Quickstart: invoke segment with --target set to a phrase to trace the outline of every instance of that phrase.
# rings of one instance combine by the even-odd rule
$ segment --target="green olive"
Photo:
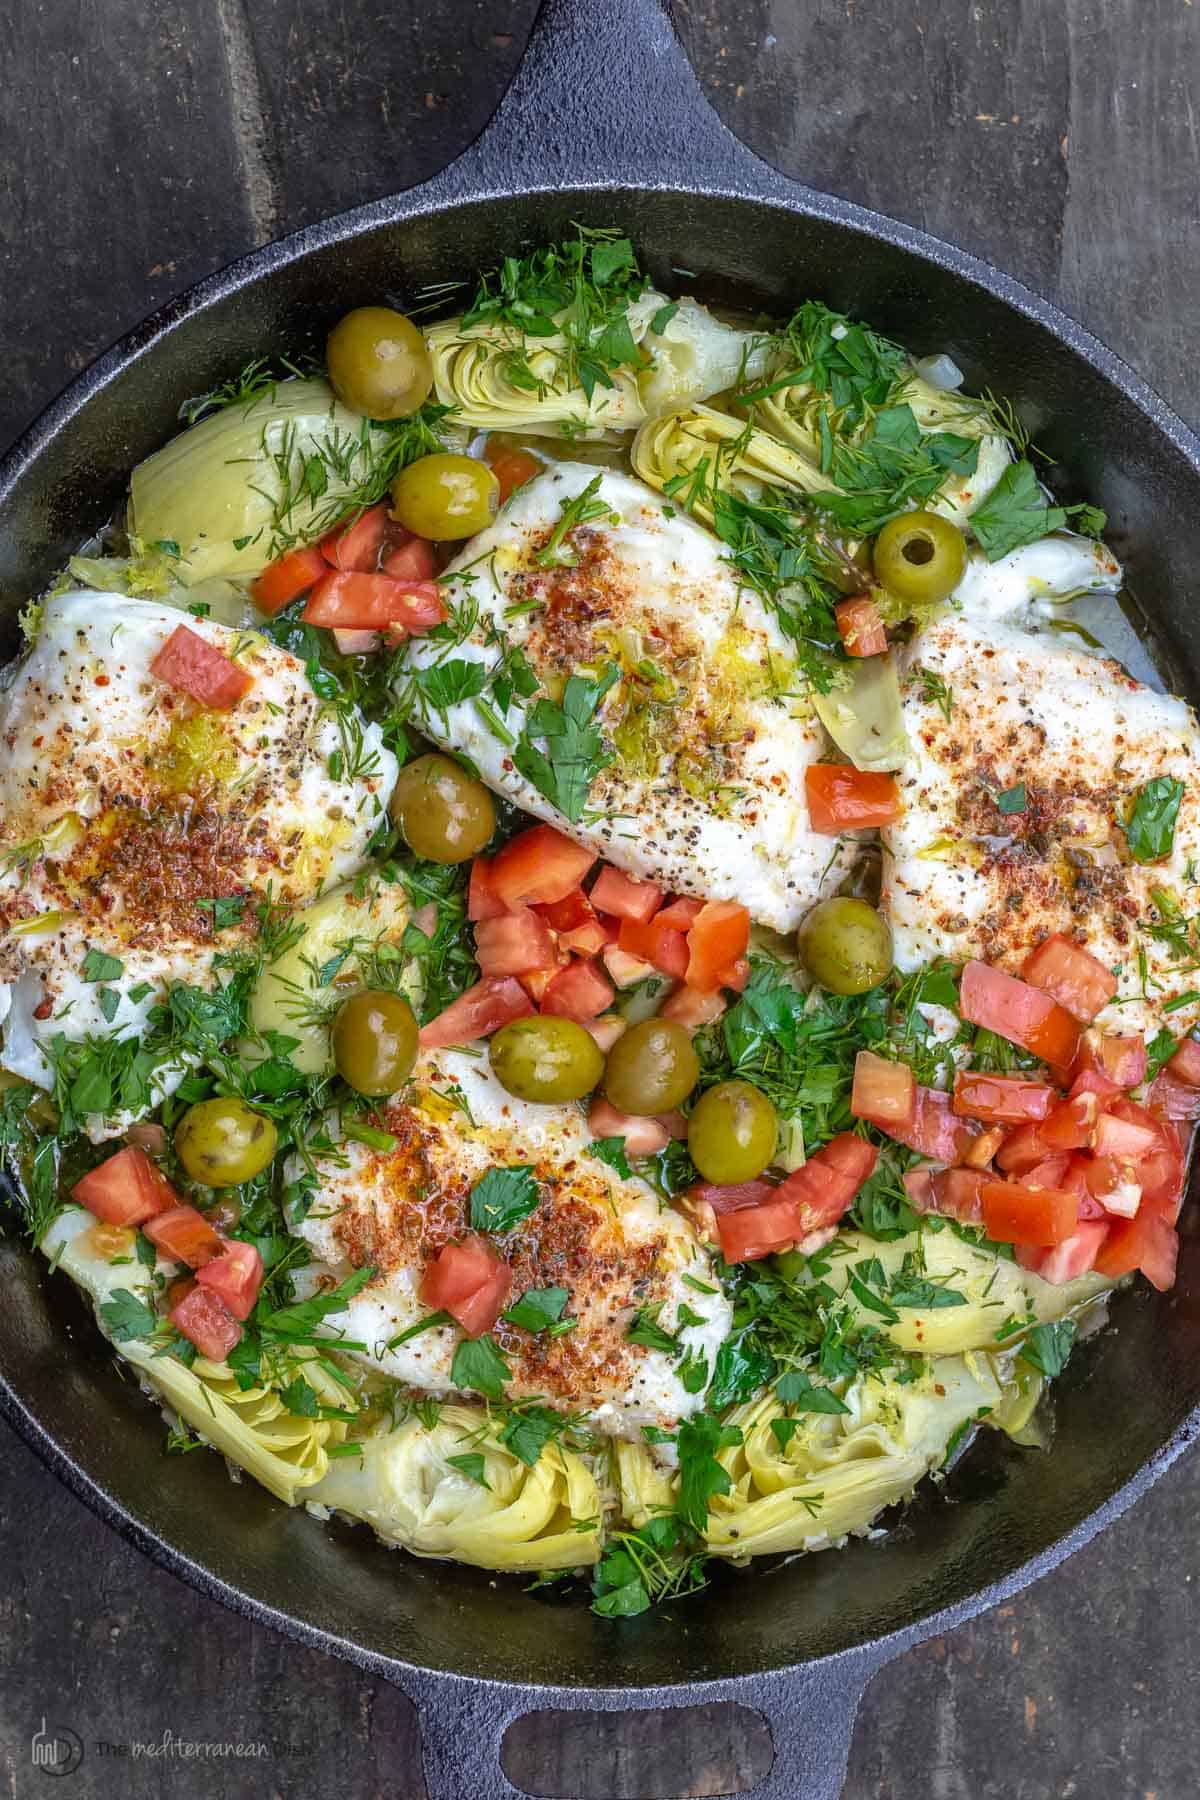
[[[967,563],[964,536],[954,524],[936,513],[920,511],[903,514],[885,523],[876,540],[873,558],[875,574],[886,590],[900,600],[914,604],[939,602],[947,597],[961,581]]]
[[[332,1046],[338,1072],[351,1088],[368,1097],[384,1097],[397,1091],[411,1071],[417,1056],[419,1028],[411,1006],[403,996],[391,990],[368,989],[351,996],[339,1008],[332,1027]]]
[[[729,1080],[710,1088],[697,1103],[688,1121],[688,1148],[694,1163],[705,1180],[725,1186],[750,1181],[762,1173],[774,1156],[778,1138],[778,1116],[770,1100],[758,1089],[744,1080]]]
[[[486,463],[465,455],[447,452],[428,455],[407,466],[391,485],[392,517],[415,535],[429,540],[457,540],[473,536],[492,522],[499,506],[499,481]]]
[[[799,951],[811,975],[823,988],[838,995],[858,995],[880,985],[892,968],[892,934],[886,919],[864,900],[840,895],[816,904],[804,922],[799,935]]]
[[[604,1091],[611,1104],[626,1115],[655,1116],[677,1108],[696,1085],[700,1065],[689,1034],[681,1024],[655,1016],[632,1026],[613,1044],[605,1066]]]
[[[236,1097],[217,1097],[190,1106],[175,1130],[175,1150],[189,1178],[212,1188],[230,1187],[249,1181],[269,1165],[276,1151],[278,1135],[274,1122]]]
[[[373,419],[390,420],[411,415],[424,403],[433,385],[432,363],[422,334],[409,318],[389,307],[369,306],[353,310],[342,318],[329,334],[326,349],[327,374],[338,398],[350,409]]]
[[[558,1103],[580,1099],[597,1087],[604,1069],[604,1059],[596,1043],[583,1026],[568,1018],[548,1015],[518,1019],[502,1027],[491,1039],[489,1051],[492,1069],[503,1087],[512,1095],[527,1102]]]
[[[443,864],[454,864],[469,860],[485,848],[494,833],[496,816],[490,791],[451,757],[433,753],[419,757],[401,769],[389,803],[390,816],[417,857]]]

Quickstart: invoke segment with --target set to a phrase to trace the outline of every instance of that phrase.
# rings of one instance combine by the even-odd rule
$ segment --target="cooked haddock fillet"
[[[358,868],[393,783],[397,764],[372,723],[349,745],[308,684],[302,662],[265,639],[160,605],[100,592],[73,590],[47,602],[36,641],[0,698],[0,857],[0,973],[12,987],[3,1051],[4,1067],[47,1086],[50,1078],[42,1048],[53,1036],[140,1035],[165,984],[176,981],[212,986],[214,957],[254,938],[256,901],[268,895],[289,910]],[[230,712],[203,708],[150,673],[149,662],[180,623],[228,653],[237,645],[239,665],[254,676],[254,687]],[[222,924],[197,901],[242,898],[242,921]],[[84,979],[87,951],[101,951],[121,966]],[[341,750],[344,769],[331,775],[330,756]]]
[[[1166,1001],[1197,988],[1193,960],[1150,932],[1162,915],[1156,889],[1190,916],[1200,903],[1195,871],[1200,853],[1200,734],[1189,706],[1131,680],[1114,661],[1067,647],[1059,636],[988,617],[982,599],[977,611],[944,619],[918,634],[903,657],[904,713],[912,754],[899,778],[905,811],[884,833],[883,905],[893,925],[897,966],[910,971],[933,957],[981,958],[1017,974],[1029,950],[1051,932],[1063,932],[1119,972],[1118,996],[1098,1021],[1109,1031],[1153,1031]],[[1161,775],[1185,784],[1172,851],[1165,861],[1140,865],[1129,856],[1121,823],[1140,788]],[[1172,1032],[1186,1031],[1200,1015],[1200,1004],[1191,1003],[1168,1015]]]
[[[603,701],[601,720],[613,760],[595,777],[582,818],[573,825],[515,768],[511,746],[495,734],[474,699],[424,708],[425,729],[437,742],[470,756],[489,785],[633,875],[692,896],[738,900],[761,922],[782,932],[795,926],[814,901],[837,886],[852,851],[811,832],[804,800],[804,768],[827,752],[827,739],[807,704],[784,636],[755,593],[740,587],[716,540],[637,480],[605,471],[597,496],[612,512],[575,527],[564,546],[574,565],[540,568],[535,560],[562,519],[562,503],[578,495],[598,473],[594,467],[564,462],[533,480],[456,558],[447,595],[458,617],[479,617],[463,645],[418,638],[411,646],[410,672],[460,658],[494,668],[502,656],[497,630],[522,649],[543,687],[557,697],[567,676],[617,665],[623,678]],[[519,697],[506,712],[489,696],[512,741],[519,737],[525,713]]]
[[[665,1427],[700,1408],[717,1349],[730,1328],[730,1306],[712,1275],[711,1258],[680,1214],[660,1207],[652,1189],[637,1177],[625,1178],[587,1152],[591,1141],[582,1113],[573,1106],[531,1105],[509,1096],[478,1058],[444,1050],[421,1058],[411,1095],[383,1110],[385,1127],[399,1141],[386,1153],[348,1142],[337,1159],[317,1160],[321,1186],[299,1230],[316,1261],[296,1276],[305,1292],[369,1265],[377,1275],[324,1327],[366,1347],[355,1353],[373,1369],[432,1394],[452,1391],[452,1358],[462,1335],[456,1327],[434,1327],[388,1349],[395,1337],[430,1314],[416,1294],[426,1264],[448,1242],[469,1232],[469,1192],[490,1167],[531,1166],[542,1196],[530,1216],[493,1241],[514,1272],[510,1305],[527,1289],[561,1286],[569,1291],[564,1314],[579,1322],[564,1334],[531,1333],[500,1320],[493,1334],[514,1374],[505,1391],[513,1400],[537,1396],[556,1408],[592,1410],[596,1425],[617,1435],[638,1436],[643,1423]],[[659,1326],[678,1337],[679,1355],[627,1341],[625,1329],[639,1308],[652,1308]],[[707,1365],[698,1393],[687,1392],[681,1379],[688,1353]],[[704,1322],[678,1327],[678,1309],[685,1302]],[[700,1291],[683,1279],[687,1274],[715,1291]]]

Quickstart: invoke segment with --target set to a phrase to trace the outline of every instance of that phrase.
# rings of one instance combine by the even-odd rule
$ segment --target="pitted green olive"
[[[801,956],[813,979],[833,994],[858,995],[880,985],[892,968],[892,937],[889,925],[877,910],[862,900],[839,895],[818,903],[804,921],[798,941]]]
[[[876,540],[873,558],[875,574],[885,589],[903,602],[933,604],[946,598],[961,581],[967,561],[963,535],[953,523],[936,513],[921,511],[903,514],[885,523]]]
[[[189,1178],[214,1189],[239,1185],[252,1179],[268,1166],[274,1156],[278,1139],[275,1123],[237,1097],[215,1097],[190,1106],[175,1129],[175,1149]]]
[[[337,1070],[350,1087],[364,1096],[379,1098],[397,1092],[411,1071],[417,1056],[419,1028],[410,1004],[402,995],[386,989],[361,991],[347,999],[338,1010],[332,1029],[332,1044]]]
[[[604,1091],[612,1105],[625,1114],[640,1116],[656,1116],[678,1107],[691,1092],[699,1076],[699,1062],[688,1032],[678,1023],[655,1016],[629,1028],[610,1049],[605,1069]]]

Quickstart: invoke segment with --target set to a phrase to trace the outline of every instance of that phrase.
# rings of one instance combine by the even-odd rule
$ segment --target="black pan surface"
[[[672,1611],[614,1625],[580,1606],[457,1566],[421,1562],[279,1506],[253,1483],[230,1484],[218,1458],[163,1459],[159,1414],[123,1379],[64,1278],[51,1279],[15,1234],[0,1245],[0,1406],[71,1488],[154,1558],[229,1605],[396,1681],[421,1705],[430,1800],[491,1800],[518,1794],[500,1771],[497,1750],[505,1726],[528,1707],[608,1709],[732,1698],[766,1711],[775,1723],[776,1761],[753,1800],[829,1800],[839,1791],[854,1712],[865,1681],[891,1654],[989,1605],[1056,1563],[1124,1509],[1200,1431],[1200,1249],[1185,1216],[1179,1284],[1168,1297],[1133,1291],[1116,1301],[1111,1329],[1073,1361],[1058,1388],[1058,1438],[1051,1458],[978,1446],[941,1489],[927,1487],[883,1544],[718,1577],[706,1592]],[[463,158],[429,184],[321,224],[238,262],[151,318],[65,391],[0,465],[0,593],[6,622],[120,501],[129,468],[175,429],[178,404],[269,349],[318,339],[343,310],[385,294],[408,304],[426,283],[470,277],[503,249],[545,241],[577,221],[627,230],[659,284],[778,313],[808,294],[864,316],[920,353],[948,349],[973,385],[1004,392],[1056,463],[1051,479],[1064,496],[1103,504],[1134,593],[1153,601],[1162,650],[1182,693],[1200,695],[1200,617],[1192,572],[1200,563],[1200,442],[1122,363],[1054,308],[996,271],[937,240],[786,180],[732,139],[702,98],[657,0],[547,0],[521,71],[490,128]]]

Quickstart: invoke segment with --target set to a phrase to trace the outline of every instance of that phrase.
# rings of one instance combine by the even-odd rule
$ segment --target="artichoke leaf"
[[[847,685],[810,696],[813,708],[837,748],[860,770],[884,772],[900,769],[910,750],[905,730],[898,673],[891,654],[849,659]]]

